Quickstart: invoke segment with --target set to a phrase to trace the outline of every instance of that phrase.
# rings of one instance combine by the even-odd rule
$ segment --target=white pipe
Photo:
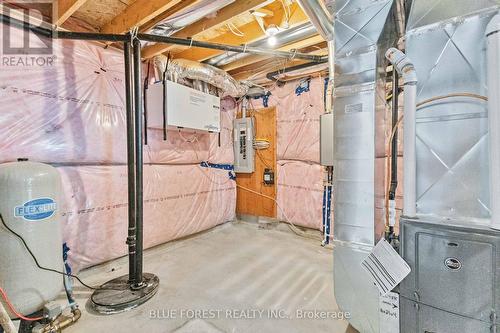
[[[416,217],[416,118],[417,76],[413,64],[407,56],[399,50],[391,47],[386,53],[386,57],[393,65],[399,74],[402,75],[405,87],[404,92],[404,107],[403,150],[404,165],[403,172],[403,214],[408,217]]]
[[[489,153],[490,175],[490,197],[491,219],[490,227],[494,229],[500,230],[500,84],[499,80],[500,76],[500,16],[498,13],[490,22],[486,28],[487,44],[487,73],[488,95],[488,109],[489,131],[490,149]]]
[[[334,59],[335,55],[335,41],[328,41],[327,45],[328,47],[328,63],[329,77],[329,81],[327,87],[326,96],[325,100],[326,102],[325,109],[326,107],[325,113],[332,113],[333,111],[334,84],[335,68],[335,63]]]
[[[1,301],[0,303],[0,327],[2,327],[5,333],[15,333],[18,331],[17,330],[14,325],[2,303]]]
[[[247,116],[248,100],[248,98],[246,97],[244,97],[242,103],[242,118],[246,118]]]

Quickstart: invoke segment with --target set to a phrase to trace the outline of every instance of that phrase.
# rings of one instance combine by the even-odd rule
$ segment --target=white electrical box
[[[192,129],[213,132],[220,132],[220,98],[216,96],[170,81],[166,81],[166,96],[165,101],[166,121],[166,125],[170,127]],[[164,110],[163,105],[163,85],[162,82],[147,86],[147,112],[148,128],[163,129],[163,114]]]
[[[253,146],[254,132],[253,119],[248,117],[246,118],[238,118],[233,121],[233,129],[234,137],[233,141],[234,153],[234,171],[238,173],[253,173],[255,169],[255,152]]]

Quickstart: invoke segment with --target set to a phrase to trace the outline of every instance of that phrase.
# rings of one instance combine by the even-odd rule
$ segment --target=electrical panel
[[[334,156],[334,126],[333,113],[328,113],[320,116],[320,164],[323,166],[333,166]]]
[[[165,115],[166,125],[171,127],[201,130],[212,132],[220,132],[220,98],[216,96],[170,81],[166,81],[166,93],[165,110],[163,104],[164,100],[163,95],[163,85],[161,82],[148,86],[146,92],[148,128],[163,129],[164,113],[166,110]]]
[[[234,163],[234,170],[238,173],[253,173],[255,169],[255,152],[253,146],[254,127],[252,118],[246,117],[248,118],[241,118],[233,120],[233,131],[234,135],[233,142],[235,162]]]

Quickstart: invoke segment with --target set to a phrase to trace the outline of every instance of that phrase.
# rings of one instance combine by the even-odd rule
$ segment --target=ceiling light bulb
[[[269,46],[275,46],[277,42],[277,38],[274,36],[270,36],[269,38],[268,36],[267,42]]]
[[[269,24],[271,25],[267,26],[265,32],[267,36],[272,36],[276,35],[279,31],[279,28],[274,24]]]

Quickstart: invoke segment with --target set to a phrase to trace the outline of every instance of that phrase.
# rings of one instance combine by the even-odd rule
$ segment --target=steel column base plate
[[[143,287],[136,289],[131,287],[128,275],[122,276],[109,281],[104,284],[91,295],[90,300],[90,304],[93,309],[99,313],[104,314],[114,314],[130,310],[144,303],[154,296],[158,289],[159,285],[159,279],[156,275],[149,273],[143,273]]]

